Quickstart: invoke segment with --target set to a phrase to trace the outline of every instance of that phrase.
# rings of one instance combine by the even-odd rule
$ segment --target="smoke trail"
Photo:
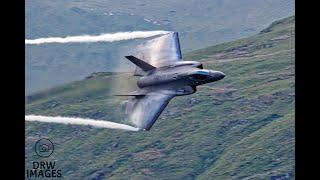
[[[62,117],[58,116],[54,117],[47,116],[31,115],[26,115],[25,118],[26,121],[30,121],[32,122],[36,121],[37,122],[56,123],[67,124],[84,125],[88,125],[100,128],[120,129],[124,130],[135,131],[139,131],[140,129],[135,127],[123,124],[121,124],[113,122],[101,120],[88,119],[71,117]]]
[[[134,39],[141,38],[145,38],[169,33],[169,31],[158,30],[156,31],[141,31],[125,32],[121,32],[109,34],[103,34],[95,36],[88,35],[72,36],[68,36],[63,38],[59,37],[54,37],[42,38],[31,40],[26,39],[24,44],[35,44],[56,43],[73,43],[94,42],[112,42],[117,41]]]

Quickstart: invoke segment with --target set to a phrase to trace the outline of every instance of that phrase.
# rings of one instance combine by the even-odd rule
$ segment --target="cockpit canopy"
[[[203,69],[203,65],[199,62],[195,61],[177,61],[179,62],[174,62],[176,63],[168,65],[169,67],[173,67],[186,66],[190,66],[195,67],[201,69]],[[164,67],[166,67],[165,65]]]
[[[200,69],[202,70],[192,71],[194,72],[190,73],[190,77],[196,80],[204,80],[210,76],[210,72],[208,70]]]

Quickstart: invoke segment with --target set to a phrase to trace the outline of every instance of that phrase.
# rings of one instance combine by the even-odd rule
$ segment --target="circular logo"
[[[35,151],[38,156],[43,157],[48,157],[52,154],[54,150],[54,146],[52,142],[49,139],[43,138],[39,140],[38,140],[35,145]]]

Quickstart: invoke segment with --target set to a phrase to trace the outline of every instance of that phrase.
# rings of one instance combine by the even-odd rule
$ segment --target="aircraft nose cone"
[[[224,78],[225,76],[225,74],[221,72],[217,72],[216,75],[217,80],[220,80]]]

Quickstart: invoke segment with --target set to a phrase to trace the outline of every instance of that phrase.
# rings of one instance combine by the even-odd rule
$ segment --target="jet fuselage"
[[[183,61],[167,66],[163,66],[154,70],[150,72],[146,75],[140,78],[137,83],[138,87],[147,91],[151,91],[155,89],[163,88],[167,89],[174,90],[175,95],[184,95],[191,94],[196,92],[196,86],[212,82],[217,81],[225,77],[224,73],[217,71],[202,69],[202,64],[198,62],[194,61]]]
[[[151,40],[140,45],[137,49],[137,57],[130,55],[125,57],[138,67],[134,70],[134,76],[141,76],[137,83],[138,89],[132,92],[118,96],[133,96],[129,100],[124,103],[124,112],[128,121],[141,130],[150,130],[153,125],[168,104],[170,100],[176,96],[188,95],[196,92],[196,87],[200,85],[220,80],[225,76],[222,72],[218,71],[203,69],[203,65],[199,62],[193,61],[184,61],[181,54],[179,39],[176,31],[160,37]]]

